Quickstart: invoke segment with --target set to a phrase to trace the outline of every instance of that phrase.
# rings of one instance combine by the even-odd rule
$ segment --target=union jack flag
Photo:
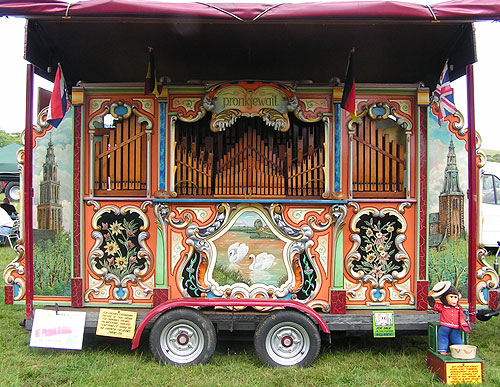
[[[440,126],[444,118],[457,112],[454,102],[453,90],[451,86],[448,69],[448,61],[446,61],[438,83],[434,92],[433,99],[436,103],[437,101],[439,106],[438,117],[438,121]]]

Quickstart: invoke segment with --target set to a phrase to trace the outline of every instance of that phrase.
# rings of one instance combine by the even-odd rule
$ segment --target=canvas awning
[[[154,47],[158,76],[167,75],[175,84],[197,79],[203,81],[250,79],[285,81],[310,80],[317,84],[328,83],[333,76],[343,79],[350,47],[356,47],[356,81],[368,83],[421,83],[433,89],[447,57],[453,67],[451,77],[455,79],[465,74],[465,67],[476,60],[472,21],[500,19],[500,3],[480,0],[450,1],[431,6],[389,1],[356,1],[290,4],[237,4],[170,3],[150,1],[110,0],[89,0],[70,5],[62,1],[0,1],[0,14],[27,17],[27,32],[26,59],[35,65],[39,74],[49,79],[55,75],[45,71],[60,62],[70,87],[80,81],[95,83],[104,82],[140,82],[144,79],[147,63],[147,47]]]

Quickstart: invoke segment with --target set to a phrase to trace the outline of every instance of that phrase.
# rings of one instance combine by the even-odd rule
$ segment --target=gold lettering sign
[[[216,114],[229,109],[237,109],[242,113],[246,113],[250,115],[258,115],[260,110],[264,108],[268,108],[276,110],[282,114],[286,112],[287,98],[285,94],[278,89],[272,87],[266,86],[261,87],[255,90],[247,90],[238,86],[231,86],[221,90],[220,92],[215,95],[214,102],[215,106],[214,110]]]
[[[446,363],[446,383],[449,384],[467,383],[474,384],[478,384],[482,383],[482,372],[481,363],[476,362],[472,363]]]
[[[294,111],[297,106],[297,100],[292,90],[284,86],[274,84],[260,83],[248,83],[242,82],[236,85],[232,84],[218,85],[209,90],[205,96],[204,107],[207,111],[212,111],[211,130],[215,132],[224,130],[234,124],[239,117],[262,117],[265,123],[276,130],[283,131],[287,131],[289,127],[288,111]]]
[[[135,333],[135,329],[137,316],[137,312],[101,308],[99,312],[96,335],[112,337],[132,339]]]

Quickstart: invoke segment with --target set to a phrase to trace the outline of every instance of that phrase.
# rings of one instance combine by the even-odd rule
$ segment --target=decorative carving
[[[206,112],[205,108],[203,106],[203,102],[202,98],[198,97],[173,97],[172,100],[171,111],[176,112],[178,117],[181,121],[188,122],[195,122],[199,120],[205,116]]]
[[[497,288],[499,285],[499,275],[494,269],[486,260],[485,257],[487,252],[485,248],[480,248],[477,252],[477,261],[480,266],[476,273],[476,278],[479,280],[476,285],[476,292],[477,302],[483,305],[488,305],[487,295],[489,290]]]
[[[221,203],[217,208],[218,212],[211,222],[204,227],[198,226],[187,209],[178,213],[163,205],[156,205],[155,214],[161,225],[170,224],[173,228],[185,230],[185,243],[188,249],[178,271],[178,284],[186,297],[195,297],[280,298],[287,297],[306,303],[313,299],[320,287],[320,272],[311,250],[314,245],[312,238],[314,231],[308,224],[297,229],[287,223],[283,215],[283,208],[277,204],[271,205],[267,210],[261,205],[239,205],[232,209],[227,203]],[[328,302],[323,304],[317,308],[329,308]],[[338,221],[336,214],[329,222]],[[308,219],[310,223],[316,222]]]
[[[296,117],[305,122],[317,122],[323,119],[323,114],[328,112],[329,101],[324,98],[301,98],[298,102],[298,106],[295,112]]]
[[[234,124],[238,118],[242,116],[249,117],[262,117],[265,123],[270,126],[279,131],[287,131],[290,126],[289,120],[287,112],[292,112],[296,110],[298,105],[298,101],[293,90],[288,86],[276,84],[260,82],[251,83],[241,82],[236,83],[224,84],[218,84],[210,88],[207,92],[204,98],[203,105],[204,109],[212,112],[212,118],[210,126],[212,131],[216,132],[225,130]]]
[[[145,243],[148,236],[149,221],[142,210],[133,206],[126,206],[121,209],[115,206],[105,206],[94,214],[92,221],[92,236],[96,241],[88,256],[88,264],[92,273],[101,280],[85,292],[85,301],[90,303],[90,294],[99,294],[99,290],[103,285],[111,283],[114,285],[112,291],[113,298],[109,303],[131,303],[128,284],[137,284],[142,290],[144,296],[152,295],[152,289],[143,283],[143,279],[151,275],[153,258]],[[142,208],[148,206],[143,204]]]
[[[25,253],[24,242],[22,239],[17,241],[16,245],[14,247],[17,255],[15,259],[6,266],[3,273],[3,277],[5,284],[14,286],[14,295],[13,300],[18,301],[22,300],[25,295],[26,289],[25,276],[24,259]]]
[[[359,282],[355,289],[351,289],[346,293],[350,296],[354,296],[354,291],[360,288],[362,283],[368,283],[372,285],[369,295],[371,301],[378,303],[386,301],[387,297],[385,286],[386,283],[398,290],[400,298],[407,297],[411,305],[415,300],[414,296],[406,287],[399,283],[408,273],[410,268],[410,259],[403,246],[407,224],[404,218],[395,209],[387,208],[379,210],[375,208],[366,208],[354,215],[351,221],[351,239],[353,246],[346,258],[346,267],[350,276]]]
[[[357,117],[356,121],[352,120],[348,122],[348,126],[349,132],[354,133],[356,129],[354,126],[355,123],[359,124],[362,122],[362,118],[367,115],[372,120],[379,120],[391,118],[395,120],[396,124],[398,125],[408,134],[412,132],[412,125],[411,121],[399,113],[397,107],[390,106],[386,103],[382,102],[378,102],[367,106],[363,106],[361,113]]]
[[[152,119],[142,114],[136,105],[131,105],[123,101],[118,101],[107,105],[105,105],[103,111],[92,118],[89,123],[89,129],[94,130],[103,127],[103,117],[107,114],[111,114],[115,120],[120,121],[130,118],[132,114],[138,117],[137,121],[139,124],[146,123],[146,130],[152,129],[153,125]]]

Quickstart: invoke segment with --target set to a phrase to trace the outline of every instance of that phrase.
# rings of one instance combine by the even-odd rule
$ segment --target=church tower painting
[[[459,171],[457,165],[455,149],[452,137],[448,148],[447,161],[444,173],[444,177],[443,188],[439,195],[439,212],[429,214],[429,239],[431,247],[439,247],[448,240],[456,240],[465,234],[465,225],[464,214],[465,196],[460,187],[459,182]]]
[[[56,160],[52,141],[50,137],[43,167],[43,177],[40,183],[40,192],[39,203],[37,207],[37,214],[38,228],[54,230],[56,233],[60,232],[62,225],[62,206],[60,200],[60,183],[57,178],[57,174],[58,166]]]

